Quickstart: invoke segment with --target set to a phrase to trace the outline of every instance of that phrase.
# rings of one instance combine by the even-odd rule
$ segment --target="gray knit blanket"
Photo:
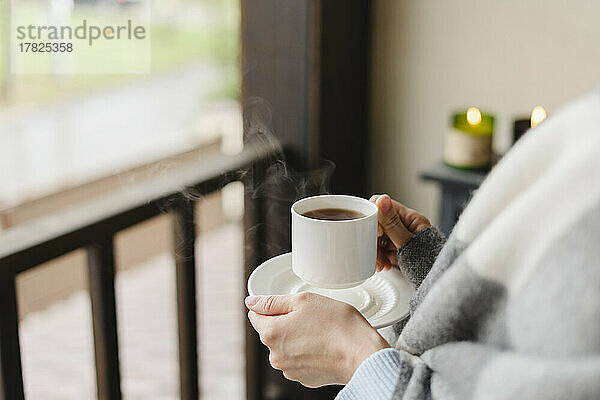
[[[427,228],[399,249],[398,260],[402,271],[418,288],[410,305],[411,315],[394,348],[379,351],[363,362],[337,399],[600,399],[600,90],[560,110],[523,137],[492,171],[470,202],[447,241],[436,228]]]

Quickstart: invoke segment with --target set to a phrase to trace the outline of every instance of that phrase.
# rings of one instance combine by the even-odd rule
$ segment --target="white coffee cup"
[[[362,198],[344,195],[321,195],[302,199],[294,203],[291,208],[292,218],[292,268],[295,274],[310,285],[326,288],[346,288],[358,285],[373,275],[376,270],[378,209],[374,203]],[[329,208],[344,209],[362,213],[364,217],[346,220],[324,220],[312,218],[302,215],[310,211]]]

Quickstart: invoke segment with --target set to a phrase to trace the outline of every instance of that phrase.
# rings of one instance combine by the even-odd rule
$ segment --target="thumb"
[[[293,305],[290,299],[290,296],[282,295],[270,295],[268,296],[249,296],[245,299],[245,303],[248,308],[249,309],[259,314],[266,315],[276,315],[287,314],[293,310]]]
[[[400,216],[394,208],[391,199],[388,195],[382,195],[377,199],[376,203],[379,209],[379,224],[382,226],[385,233],[394,244],[399,249],[405,242],[413,236],[404,225]]]

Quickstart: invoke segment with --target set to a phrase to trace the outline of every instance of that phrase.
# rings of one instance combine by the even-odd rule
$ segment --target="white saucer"
[[[286,253],[267,260],[254,270],[248,281],[248,291],[250,295],[276,295],[291,294],[301,292],[311,292],[326,296],[352,305],[363,315],[374,328],[379,329],[393,324],[408,316],[408,303],[414,292],[413,286],[403,278],[402,274],[397,270],[379,272],[357,287],[345,289],[325,289],[313,286],[303,281],[293,273],[291,265],[291,253]]]

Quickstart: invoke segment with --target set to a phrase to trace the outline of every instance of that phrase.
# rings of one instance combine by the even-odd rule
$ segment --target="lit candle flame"
[[[544,120],[546,119],[547,115],[546,111],[545,110],[542,106],[535,106],[532,111],[531,116],[531,128],[535,127]]]
[[[470,107],[467,111],[466,116],[467,120],[470,125],[476,125],[480,124],[482,119],[480,110],[478,108],[474,107]]]

